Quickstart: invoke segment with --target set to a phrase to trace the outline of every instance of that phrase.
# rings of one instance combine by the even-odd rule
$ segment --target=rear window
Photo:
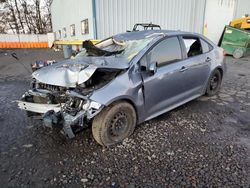
[[[200,39],[202,47],[203,53],[206,53],[212,50],[212,46],[208,43],[202,39]]]

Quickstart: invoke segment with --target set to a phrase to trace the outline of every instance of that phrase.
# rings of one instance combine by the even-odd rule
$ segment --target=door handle
[[[187,70],[188,68],[184,66],[182,66],[180,70],[180,72],[183,72]]]
[[[211,60],[211,58],[207,57],[205,61],[206,62],[210,62]]]

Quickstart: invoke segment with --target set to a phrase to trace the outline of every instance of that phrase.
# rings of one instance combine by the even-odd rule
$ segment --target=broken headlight
[[[69,113],[74,116],[75,115],[80,111],[82,111],[82,110],[86,112],[88,119],[90,119],[93,117],[102,109],[103,105],[97,102],[93,101],[92,101],[87,97],[80,94],[74,91],[68,90],[67,90],[66,94],[69,98],[69,100],[65,103],[64,110],[65,112]]]
[[[43,67],[51,65],[55,63],[57,61],[53,60],[45,60],[47,61],[41,60],[37,60],[37,61],[31,64],[31,67],[33,72]]]
[[[87,103],[82,106],[82,109],[86,111],[88,119],[91,119],[92,118],[100,112],[103,107],[103,105],[97,102],[93,101],[88,101]]]

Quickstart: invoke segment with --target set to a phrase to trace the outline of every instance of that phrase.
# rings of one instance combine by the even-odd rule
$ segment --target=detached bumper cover
[[[61,109],[61,108],[60,104],[43,104],[27,102],[18,100],[16,101],[17,103],[19,108],[24,110],[34,112],[43,114],[47,112],[47,111],[54,110],[55,112],[59,112]]]

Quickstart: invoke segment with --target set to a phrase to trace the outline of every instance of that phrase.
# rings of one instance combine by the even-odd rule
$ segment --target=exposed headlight
[[[87,101],[82,107],[82,109],[86,110],[93,109],[97,110],[101,108],[102,104],[99,103],[94,101]]]
[[[83,105],[82,108],[82,109],[86,111],[87,115],[87,118],[90,119],[94,117],[96,115],[102,110],[103,106],[103,105],[97,102],[93,101],[89,101]]]
[[[99,109],[99,108],[103,105],[94,101],[91,101],[90,104],[89,108]]]

